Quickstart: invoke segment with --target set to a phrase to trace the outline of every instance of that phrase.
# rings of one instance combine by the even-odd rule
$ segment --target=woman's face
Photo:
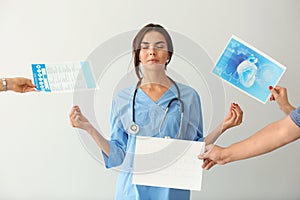
[[[166,62],[169,58],[169,55],[167,47],[167,43],[164,36],[159,32],[155,31],[151,31],[147,33],[146,33],[141,43],[141,48],[139,56],[140,63],[145,67],[146,66],[154,66],[152,65],[162,66],[164,70]]]

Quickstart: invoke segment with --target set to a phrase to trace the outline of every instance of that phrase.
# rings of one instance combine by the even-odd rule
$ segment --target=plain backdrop
[[[30,63],[56,63],[85,60],[98,46],[119,34],[138,29],[150,22],[160,23],[168,29],[182,34],[204,48],[213,63],[217,60],[231,35],[236,35],[272,57],[288,68],[279,84],[288,88],[290,102],[295,106],[299,106],[299,96],[300,8],[300,1],[296,0],[209,0],[171,1],[117,0],[109,1],[87,0],[18,0],[0,0],[0,77],[24,76],[32,79]],[[114,199],[117,171],[107,170],[83,144],[79,133],[69,125],[68,113],[74,103],[73,92],[52,94],[38,93],[19,94],[9,92],[0,94],[0,200],[23,199],[33,200],[78,199]],[[192,192],[192,199],[300,199],[300,186],[299,159],[300,143],[297,141],[274,152],[255,158],[215,167],[209,171],[204,171],[202,192]],[[244,111],[243,124],[229,131],[218,140],[217,144],[224,146],[244,139],[269,123],[285,116],[274,102],[262,104],[227,84],[224,84],[225,99],[221,99],[227,106],[231,102],[238,102]],[[109,104],[112,95],[104,91],[95,95],[95,110],[93,110],[99,124],[104,130],[108,130]],[[130,63],[130,59],[119,58],[118,62],[128,64],[118,67],[127,69]],[[104,80],[109,89],[109,81],[119,81],[113,74]],[[206,132],[208,121],[206,117],[209,113],[203,113]],[[127,38],[129,46],[133,38]],[[91,111],[83,110],[88,116]],[[108,47],[107,51],[114,51]]]

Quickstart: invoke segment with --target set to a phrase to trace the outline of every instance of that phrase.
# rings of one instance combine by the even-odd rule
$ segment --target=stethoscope
[[[184,108],[184,104],[182,100],[181,100],[179,86],[175,83],[176,82],[169,77],[168,77],[172,83],[173,83],[176,88],[178,96],[170,100],[167,106],[161,122],[159,128],[159,133],[164,122],[169,109],[171,105],[174,101],[176,101],[180,102],[181,108],[181,114],[179,130],[176,136],[176,138],[178,138],[180,134],[183,120]],[[132,106],[132,123],[130,126],[129,131],[131,134],[136,135],[139,131],[139,125],[135,123],[135,102],[136,94],[141,82],[141,79],[137,84],[135,89],[134,92]]]

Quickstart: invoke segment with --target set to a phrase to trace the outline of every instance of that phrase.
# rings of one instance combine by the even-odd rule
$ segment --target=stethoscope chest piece
[[[133,123],[130,125],[129,131],[131,134],[136,135],[139,131],[139,126],[137,124]]]

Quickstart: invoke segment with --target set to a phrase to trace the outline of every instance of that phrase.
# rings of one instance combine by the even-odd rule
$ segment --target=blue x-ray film
[[[269,86],[276,86],[286,69],[285,67],[265,54],[251,46],[245,42],[234,36],[232,36],[216,64],[212,72],[219,77],[252,97],[263,103],[266,103],[270,96]]]

